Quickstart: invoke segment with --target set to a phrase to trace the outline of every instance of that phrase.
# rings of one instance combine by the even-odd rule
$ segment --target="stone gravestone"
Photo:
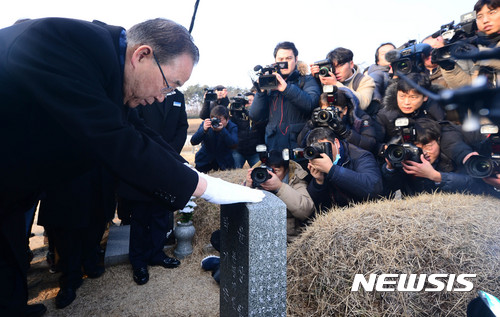
[[[265,192],[266,196],[262,202],[258,203],[221,205],[221,236],[220,317],[251,316],[286,316],[286,214],[286,205],[277,197],[271,193]]]

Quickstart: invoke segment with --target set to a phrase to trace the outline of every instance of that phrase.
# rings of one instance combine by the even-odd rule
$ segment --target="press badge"
[[[181,107],[181,103],[177,101],[174,101],[173,104],[174,107]]]

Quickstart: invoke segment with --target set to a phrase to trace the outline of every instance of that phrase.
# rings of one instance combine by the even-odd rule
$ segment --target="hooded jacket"
[[[320,87],[312,75],[304,75],[295,70],[286,78],[287,86],[283,93],[277,90],[258,92],[255,97],[249,112],[251,120],[258,121],[268,121],[265,131],[265,141],[269,151],[275,149],[280,150],[286,148],[292,149],[298,147],[297,141],[297,137],[304,125],[310,118],[312,111],[318,104],[321,91]]]
[[[428,118],[439,122],[445,120],[445,113],[440,105],[429,100],[425,101],[420,108],[410,114],[405,114],[399,109],[397,99],[397,80],[396,82],[391,83],[387,89],[383,102],[383,108],[378,113],[376,119],[379,125],[377,127],[379,130],[377,139],[381,141],[377,147],[379,154],[383,152],[384,145],[389,142],[395,137],[399,137],[399,131],[395,125],[395,119],[402,117],[406,117],[414,120],[418,118]]]

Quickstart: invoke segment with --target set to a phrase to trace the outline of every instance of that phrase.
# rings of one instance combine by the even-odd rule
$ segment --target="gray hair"
[[[139,23],[127,30],[127,46],[132,47],[136,45],[148,45],[152,47],[160,63],[166,64],[172,59],[184,53],[190,54],[195,65],[199,60],[199,52],[198,47],[194,44],[192,36],[185,27],[171,20],[161,18],[157,18]]]

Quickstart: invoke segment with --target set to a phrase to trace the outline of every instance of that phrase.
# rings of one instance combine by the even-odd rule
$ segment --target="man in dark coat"
[[[212,202],[233,202],[238,190],[257,201],[263,197],[242,186],[237,186],[200,174],[184,165],[183,159],[168,146],[155,139],[156,133],[134,127],[140,124],[128,122],[127,106],[132,108],[164,100],[165,95],[186,82],[199,58],[198,50],[186,29],[172,21],[164,19],[150,20],[136,25],[126,32],[122,27],[109,26],[102,23],[56,18],[48,18],[27,21],[0,30],[0,123],[0,142],[4,151],[0,161],[0,316],[21,316],[30,314],[33,307],[27,306],[26,270],[27,266],[24,212],[32,207],[46,187],[77,176],[85,172],[94,160],[128,183],[174,209],[183,208],[191,196],[203,197]],[[224,186],[237,187],[232,192]],[[224,192],[232,194],[229,201]]]
[[[361,202],[371,199],[377,198],[382,192],[382,178],[378,164],[372,153],[352,145],[345,141],[341,141],[330,128],[321,127],[312,130],[307,139],[308,146],[326,146],[331,148],[331,158],[326,152],[320,153],[319,157],[309,160],[308,168],[314,179],[308,184],[308,191],[315,204],[317,210],[327,210],[333,206],[337,206],[342,207],[354,202]]]
[[[303,75],[297,70],[298,56],[298,51],[293,43],[289,42],[282,42],[275,47],[274,56],[276,62],[288,62],[288,68],[281,70],[281,74],[275,74],[279,84],[275,89],[258,91],[250,109],[250,118],[255,121],[268,121],[265,133],[265,140],[268,150],[276,149],[281,150],[285,148],[293,149],[298,147],[297,141],[297,137],[305,124],[310,118],[313,109],[318,106],[319,98],[321,93],[320,88],[315,79],[310,75]]]

